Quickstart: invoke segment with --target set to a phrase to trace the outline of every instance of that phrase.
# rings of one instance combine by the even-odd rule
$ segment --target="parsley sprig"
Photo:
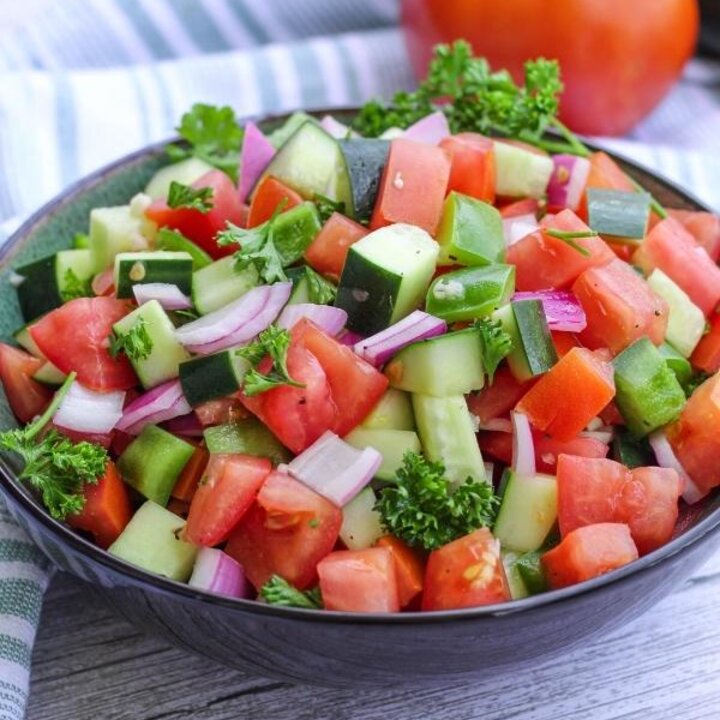
[[[53,428],[40,436],[55,413],[76,377],[73,371],[67,378],[42,416],[24,428],[13,429],[0,433],[0,448],[13,453],[22,459],[24,466],[18,477],[33,487],[41,494],[43,503],[54,518],[63,519],[69,515],[81,512],[84,505],[83,486],[87,483],[96,484],[105,471],[107,460],[107,451],[99,445],[84,441],[75,443]]]
[[[116,358],[122,352],[130,359],[136,361],[140,361],[148,358],[152,352],[153,346],[153,341],[148,331],[146,319],[140,317],[127,332],[122,333],[115,331],[111,332],[109,336],[109,347],[108,351],[112,358]]]
[[[500,363],[513,349],[512,337],[504,330],[500,321],[485,317],[475,321],[474,325],[479,331],[483,364],[489,379],[489,384],[493,383],[495,373]]]
[[[210,187],[194,188],[173,180],[170,184],[167,203],[170,208],[177,209],[181,208],[197,210],[203,214],[207,214],[214,207],[213,198],[213,189]]]
[[[318,211],[321,223],[324,224],[334,212],[345,214],[346,209],[346,205],[344,201],[335,201],[319,193],[315,193],[313,197],[313,201]]]
[[[576,241],[578,239],[582,239],[596,237],[597,233],[590,231],[563,231],[554,229],[550,229],[546,230],[546,234],[550,236],[558,239],[574,249],[582,255],[589,258],[591,254],[589,250]]]
[[[63,287],[60,294],[63,302],[67,302],[71,300],[83,297],[92,297],[92,293],[90,280],[81,280],[71,268],[68,268],[63,278]]]
[[[303,388],[305,385],[291,378],[287,366],[287,355],[290,343],[290,335],[287,330],[271,325],[259,335],[256,341],[237,350],[237,354],[248,361],[254,366],[245,374],[243,384],[243,392],[248,396],[253,396],[283,385]],[[268,373],[261,373],[256,366],[262,362],[268,356],[272,362]]]
[[[445,467],[440,463],[435,463],[412,451],[407,451],[403,459],[403,466],[396,472],[396,484],[384,487],[374,507],[380,512],[383,526],[391,533],[413,546],[431,550],[439,547],[482,527],[490,526],[494,520],[499,502],[490,485],[483,481],[478,482],[468,476],[465,483],[453,489],[445,474]]]
[[[262,587],[260,591],[260,595],[267,603],[287,607],[295,607],[311,609],[323,609],[323,603],[318,586],[308,591],[300,591],[289,583],[279,575],[273,575]]]

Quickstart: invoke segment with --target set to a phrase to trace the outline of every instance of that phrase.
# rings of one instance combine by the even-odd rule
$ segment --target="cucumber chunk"
[[[267,137],[275,148],[279,148],[286,143],[293,134],[303,125],[308,122],[318,124],[317,119],[302,111],[296,111],[281,125],[271,132]]]
[[[470,328],[414,343],[401,350],[386,366],[385,371],[393,388],[414,393],[420,393],[439,397],[463,394],[483,388],[485,375],[479,333],[476,329]]]
[[[177,340],[173,324],[158,301],[153,300],[142,305],[113,325],[113,329],[116,334],[126,334],[139,322],[144,322],[152,343],[152,349],[148,357],[140,359],[129,358],[144,388],[149,389],[165,381],[178,377],[180,363],[189,359],[189,355],[181,343]]]
[[[352,446],[361,450],[370,447],[375,449],[382,455],[382,463],[375,475],[378,479],[386,481],[393,481],[397,470],[402,467],[404,454],[409,451],[421,453],[421,445],[417,434],[410,430],[400,430],[356,428],[343,439]]]
[[[208,451],[212,454],[236,453],[269,458],[275,466],[287,462],[291,459],[290,453],[277,439],[266,426],[254,417],[222,425],[206,428],[203,433]]]
[[[191,157],[162,168],[155,173],[148,183],[145,189],[144,193],[154,200],[159,199],[166,199],[169,193],[169,189],[172,182],[176,182],[186,185],[190,185],[208,172],[214,169],[211,165],[196,157]]]
[[[292,292],[288,301],[288,305],[309,303],[316,304],[332,304],[337,294],[337,287],[307,265],[288,269],[286,273],[289,279],[293,284]]]
[[[438,246],[428,233],[417,227],[405,224],[395,224],[375,231],[362,238],[351,246],[342,273],[335,304],[348,312],[348,328],[361,334],[369,335],[377,333],[398,321],[420,306],[434,273],[438,252]]]
[[[64,373],[52,363],[48,361],[37,370],[32,376],[36,381],[53,386],[58,386],[62,384],[68,376]]]
[[[521,556],[520,554],[513,551],[502,549],[501,556],[512,600],[517,600],[522,599],[530,595],[518,567],[518,562]]]
[[[259,278],[256,268],[252,264],[241,270],[236,270],[234,257],[227,257],[216,261],[209,265],[193,273],[191,297],[195,308],[202,315],[215,311],[239,298],[258,284]]]
[[[613,238],[616,242],[621,241],[636,245],[642,241],[647,233],[650,215],[651,197],[647,192],[624,191],[596,188],[587,188],[587,201],[588,223],[589,227],[600,235]]]
[[[342,508],[343,520],[339,535],[341,540],[349,550],[362,550],[373,546],[384,533],[382,526],[380,513],[374,509],[376,498],[374,491],[370,487],[366,487],[347,504]]]
[[[132,287],[136,284],[163,283],[176,285],[184,295],[189,295],[191,291],[193,268],[193,261],[191,255],[186,252],[160,251],[152,252],[128,252],[118,253],[115,258],[114,273],[114,281],[117,298],[134,298]]]
[[[179,364],[179,376],[185,398],[192,407],[214,399],[227,396],[238,391],[242,385],[244,377],[250,366],[249,362],[238,355],[235,349],[229,349],[211,355],[196,357]]]
[[[32,324],[29,324],[22,327],[13,333],[13,337],[16,343],[35,357],[42,359],[46,359],[46,356],[40,350],[29,331]]]
[[[365,418],[360,427],[367,429],[415,430],[415,423],[410,394],[391,387],[387,389],[369,415]]]
[[[152,501],[147,501],[138,510],[115,542],[109,547],[108,553],[150,572],[182,582],[187,581],[191,574],[199,548],[181,538],[180,531],[185,527],[185,520]]]
[[[137,249],[138,243],[142,244],[154,239],[156,228],[155,224],[147,219],[144,214],[131,205],[95,208],[91,210],[89,238],[92,268],[93,273],[99,273],[111,266],[117,254],[121,252],[129,252]]]
[[[377,199],[381,178],[387,161],[390,144],[387,139],[377,139],[355,138],[356,139],[340,140],[339,145],[344,158],[349,177],[352,196],[352,208],[345,207],[346,215],[354,209],[354,217],[360,221],[365,221],[370,218]]]
[[[462,484],[469,477],[478,482],[487,481],[483,459],[478,444],[472,418],[463,395],[458,395],[440,398],[419,394],[413,394],[412,399],[418,431],[426,457],[431,460],[442,462],[446,470],[446,477],[455,486]]]
[[[288,267],[301,259],[304,253],[322,229],[322,225],[316,205],[311,202],[304,202],[282,213],[274,220],[272,228],[272,239],[279,255],[283,267]]]
[[[513,145],[497,141],[494,144],[496,164],[496,190],[498,195],[510,197],[529,197],[539,199],[545,195],[548,184],[554,169],[554,164],[550,157]]]

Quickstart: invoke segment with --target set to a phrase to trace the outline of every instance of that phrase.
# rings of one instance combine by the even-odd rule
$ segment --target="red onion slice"
[[[684,468],[675,454],[664,431],[658,430],[649,436],[649,442],[653,450],[657,462],[660,467],[674,469],[679,475],[683,482],[683,489],[682,496],[687,504],[694,504],[698,502],[708,495],[709,491],[704,491],[697,487]]]
[[[347,312],[343,309],[331,306],[308,303],[301,303],[286,306],[281,313],[276,324],[283,329],[289,330],[303,318],[307,318],[330,335],[335,336],[343,329],[347,321]]]
[[[192,587],[222,595],[239,598],[246,598],[250,596],[248,583],[242,566],[234,559],[219,549],[204,547],[199,550],[195,563],[192,575],[188,583]]]
[[[163,427],[170,433],[187,437],[203,437],[203,427],[194,411],[191,413],[179,416],[171,419],[163,423]]]
[[[585,329],[587,325],[585,312],[580,302],[572,292],[561,290],[545,290],[533,292],[516,292],[512,300],[540,300],[550,329],[559,331],[574,332],[579,332]]]
[[[75,380],[68,390],[53,418],[53,423],[59,427],[78,432],[103,435],[113,430],[121,419],[125,397],[125,391],[101,392],[90,391]]]
[[[330,431],[326,431],[317,441],[288,464],[287,471],[291,475],[339,507],[343,506],[355,497],[371,480],[382,463],[382,457],[376,449],[369,447],[362,450],[354,448]]]
[[[339,343],[346,346],[353,347],[358,343],[363,340],[364,340],[363,336],[347,329],[343,329],[338,335],[336,339],[337,339]]]
[[[245,202],[251,191],[274,156],[276,151],[272,144],[252,121],[248,121],[245,125],[239,170],[239,196],[241,202]]]
[[[506,218],[502,219],[504,237],[507,248],[518,242],[530,234],[538,230],[540,226],[534,214],[524,215]]]
[[[419,120],[406,129],[403,135],[405,139],[436,145],[443,139],[447,137],[451,134],[447,119],[444,113],[440,111],[436,111]]]
[[[132,435],[139,434],[146,425],[155,424],[190,413],[191,409],[184,396],[180,382],[176,380],[171,380],[156,387],[137,398],[125,408],[121,419],[117,424],[117,429]]]
[[[579,207],[592,165],[588,159],[577,156],[561,154],[553,157],[554,169],[547,188],[548,202],[549,207],[568,209],[576,211]]]
[[[447,325],[445,321],[422,311],[416,310],[402,320],[396,323],[385,330],[357,343],[354,347],[355,353],[377,367],[382,365],[404,347],[415,342],[440,335],[447,331]]]
[[[512,468],[519,476],[526,477],[533,477],[536,473],[536,467],[534,441],[530,424],[526,415],[522,413],[513,411],[511,414],[511,419],[513,427],[513,439]]]
[[[164,309],[169,310],[179,310],[191,308],[192,304],[189,298],[181,292],[177,285],[164,283],[148,283],[146,284],[137,284],[133,286],[133,291],[137,304],[141,305],[152,300],[157,300]]]

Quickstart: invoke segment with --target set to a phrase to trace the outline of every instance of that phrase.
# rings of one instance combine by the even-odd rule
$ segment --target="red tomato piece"
[[[359,425],[375,406],[387,388],[390,380],[385,375],[354,353],[350,347],[343,345],[323,331],[306,318],[295,325],[292,332],[293,338],[303,345],[319,362],[327,378],[336,408],[336,416],[330,428],[339,436],[343,436]]]
[[[708,212],[669,209],[668,213],[671,217],[680,222],[693,237],[699,245],[705,249],[713,261],[717,263],[720,258],[720,215]]]
[[[509,601],[511,597],[508,584],[500,554],[500,544],[487,528],[481,528],[432,552],[428,560],[426,571],[422,605],[423,611],[444,610],[493,604]]]
[[[707,316],[714,312],[720,302],[720,268],[713,262],[705,249],[701,247],[681,223],[672,218],[668,218],[655,225],[633,257],[633,261],[649,275],[655,267],[660,269],[674,281]]]
[[[390,550],[395,561],[400,607],[405,608],[418,598],[423,589],[425,566],[424,559],[420,552],[410,547],[400,539],[389,534],[379,539],[376,545]]]
[[[336,281],[340,277],[350,246],[369,233],[367,228],[335,211],[326,222],[320,232],[305,252],[305,260],[318,272]]]
[[[102,446],[106,449],[110,449],[113,443],[115,431],[106,434],[82,432],[56,426],[51,422],[51,426],[71,440],[73,443],[88,442]]]
[[[219,398],[211,400],[194,407],[194,412],[203,427],[215,426],[243,419],[249,415],[238,397],[230,396],[232,397]]]
[[[113,462],[108,461],[104,475],[98,480],[97,484],[85,483],[83,490],[85,504],[80,514],[68,516],[67,521],[71,527],[91,533],[99,546],[106,549],[117,539],[131,519],[133,511],[128,490]]]
[[[255,227],[270,219],[280,205],[284,200],[283,212],[288,210],[302,203],[303,199],[298,193],[273,176],[266,176],[255,190],[247,217],[247,227]]]
[[[678,420],[667,428],[667,436],[679,461],[694,483],[702,490],[709,490],[720,485],[720,434],[717,430],[720,425],[720,373],[714,375],[697,388],[686,404]]]
[[[502,219],[506,219],[528,215],[537,215],[540,209],[540,204],[538,200],[530,198],[511,201],[499,208]]]
[[[18,420],[25,424],[44,411],[52,398],[53,392],[46,386],[34,380],[32,376],[45,362],[19,349],[0,342],[0,378],[11,409]]]
[[[581,527],[568,534],[557,547],[545,553],[541,559],[550,587],[557,589],[579,583],[609,572],[638,559],[638,552],[627,525],[620,523],[601,523]]]
[[[99,391],[124,390],[134,387],[137,383],[137,378],[127,358],[122,354],[115,358],[110,357],[108,350],[108,337],[112,330],[112,325],[129,313],[134,307],[127,301],[106,297],[75,299],[50,312],[30,327],[30,334],[42,353],[64,373],[77,372],[77,380],[89,389]]]
[[[215,238],[218,232],[226,229],[227,221],[242,227],[245,214],[236,188],[231,179],[221,170],[211,170],[191,184],[193,188],[211,188],[213,192],[212,197],[213,208],[205,213],[193,208],[170,208],[164,199],[155,200],[146,211],[146,216],[162,227],[167,227],[177,230],[194,242],[214,258],[219,258],[233,253],[237,249],[232,246],[221,247],[217,245]]]
[[[330,553],[320,561],[317,567],[323,604],[327,610],[354,612],[399,612],[400,606],[394,556],[392,551],[385,547],[374,547],[358,551],[343,550]]]
[[[715,314],[711,319],[709,332],[703,336],[693,352],[691,359],[692,364],[702,370],[708,373],[714,373],[720,370],[720,315]]]
[[[552,331],[551,334],[554,346],[559,357],[563,357],[571,350],[579,345],[577,341],[576,337],[573,333],[561,331]]]
[[[667,302],[652,291],[649,286],[630,266],[616,258],[606,265],[588,269],[573,284],[572,290],[581,303],[587,318],[587,326],[579,335],[581,342],[591,349],[608,348],[616,355],[635,341],[646,335],[656,345],[660,345],[664,340],[669,314]]]
[[[492,384],[487,386],[480,391],[467,394],[467,402],[471,413],[479,418],[481,423],[486,423],[491,420],[507,416],[517,403],[527,392],[533,382],[521,383],[517,381],[507,366],[502,366],[496,371]]]
[[[491,204],[495,202],[496,178],[496,165],[493,141],[477,133],[465,132],[457,135],[445,138],[439,143],[439,147],[448,152],[451,159],[450,175],[447,192],[455,191]]]
[[[630,191],[635,191],[634,187],[627,175],[613,159],[606,152],[597,152],[592,154],[590,158],[591,167],[585,189],[591,188]],[[582,219],[587,219],[587,194],[583,193],[578,213]]]
[[[114,279],[114,267],[111,267],[94,276],[91,286],[93,293],[97,296],[112,296],[115,294]]]
[[[590,230],[571,210],[564,210],[549,221],[538,231],[532,233],[508,248],[506,262],[516,266],[516,286],[518,291],[529,291],[547,289],[561,289],[569,287],[579,275],[589,268],[607,264],[615,257],[613,252],[599,236],[577,239],[576,242],[588,252],[587,256],[560,239],[547,234],[548,228],[568,232],[585,232]]]
[[[258,589],[275,573],[300,589],[307,589],[317,579],[317,564],[332,551],[336,543],[342,522],[342,511],[332,503],[301,483],[283,473],[275,471],[267,478],[254,503],[231,535],[225,551],[242,565],[251,583]]]
[[[182,502],[190,504],[198,488],[201,479],[209,462],[210,455],[204,445],[198,445],[193,454],[182,470],[171,492],[172,497]]]
[[[664,468],[646,467],[630,470],[621,464],[609,459],[593,459],[560,455],[557,466],[558,492],[558,515],[560,532],[563,538],[578,527],[606,522],[627,523],[640,554],[646,554],[669,542],[678,517],[678,501],[681,491],[681,481],[676,471]]]
[[[450,174],[450,158],[444,150],[436,146],[399,138],[391,141],[387,163],[383,172],[379,192],[370,225],[372,230],[395,223],[406,223],[417,226],[434,236],[440,221]]]
[[[611,365],[584,348],[574,348],[533,386],[517,405],[517,410],[527,414],[533,426],[557,440],[570,440],[579,434],[587,425],[613,398],[615,393],[613,369]]]

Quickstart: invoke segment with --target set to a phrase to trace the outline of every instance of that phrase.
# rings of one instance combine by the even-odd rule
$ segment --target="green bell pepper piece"
[[[676,376],[680,384],[684,386],[691,379],[693,372],[692,366],[688,359],[681,355],[670,343],[664,342],[658,349],[661,355],[664,359],[666,363]]]

